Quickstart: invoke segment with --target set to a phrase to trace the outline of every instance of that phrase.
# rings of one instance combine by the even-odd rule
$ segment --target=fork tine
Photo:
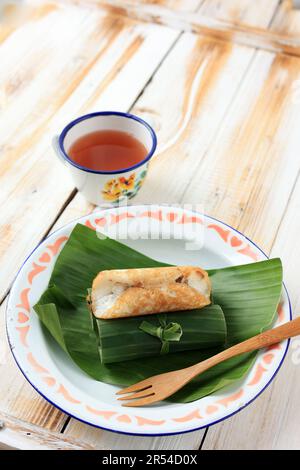
[[[155,402],[160,401],[155,394],[145,398],[142,398],[138,400],[133,400],[127,403],[122,404],[122,406],[127,407],[137,407],[147,405]]]
[[[132,400],[138,398],[142,398],[154,395],[154,391],[151,390],[151,387],[136,393],[134,393],[118,398],[119,401],[130,400]]]
[[[132,392],[137,392],[142,391],[152,386],[148,379],[144,379],[146,380],[141,381],[130,386],[126,388],[122,389],[115,393],[118,395],[124,394]]]

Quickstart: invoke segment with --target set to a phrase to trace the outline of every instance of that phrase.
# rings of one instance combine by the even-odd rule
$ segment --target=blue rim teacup
[[[97,205],[110,204],[117,204],[124,200],[133,198],[138,192],[143,183],[146,176],[149,162],[156,149],[157,143],[156,134],[150,125],[142,119],[132,114],[113,111],[105,111],[101,112],[96,112],[84,115],[72,121],[64,128],[59,136],[54,137],[53,144],[56,154],[64,164],[68,167],[76,187],[85,197],[90,202]],[[69,157],[68,152],[73,143],[79,138],[87,134],[99,130],[117,130],[129,133],[141,142],[146,148],[148,153],[142,161],[130,167],[125,167],[116,171],[100,171],[87,168],[78,164]]]

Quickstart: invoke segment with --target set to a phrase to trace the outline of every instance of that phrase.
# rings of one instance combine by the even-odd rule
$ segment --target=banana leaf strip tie
[[[175,322],[171,322],[167,323],[167,319],[166,315],[158,315],[158,319],[161,326],[157,326],[147,321],[143,321],[139,327],[139,329],[157,338],[162,342],[161,349],[160,353],[161,355],[169,353],[169,342],[179,342],[183,333],[182,328],[180,324]]]

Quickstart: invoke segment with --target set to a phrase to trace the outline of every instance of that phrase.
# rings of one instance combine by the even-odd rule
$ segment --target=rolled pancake
[[[205,307],[210,304],[211,285],[207,272],[198,267],[186,266],[170,267],[112,270],[100,272],[93,282],[91,294],[91,308],[96,318],[109,319],[143,315],[165,312],[188,310]]]

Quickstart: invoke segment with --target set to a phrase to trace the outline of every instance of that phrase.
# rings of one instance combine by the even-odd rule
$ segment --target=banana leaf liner
[[[181,341],[169,341],[169,347],[173,351],[161,356],[161,341],[153,336],[140,331],[147,340],[156,343],[158,355],[111,363],[102,363],[99,348],[104,340],[104,336],[99,335],[99,323],[91,316],[86,300],[88,288],[100,270],[113,269],[167,266],[109,238],[98,238],[96,232],[77,223],[57,260],[48,287],[34,308],[44,326],[57,342],[80,368],[96,380],[121,386],[128,385],[153,375],[186,367],[209,357],[223,349],[252,336],[270,327],[274,321],[282,287],[282,267],[280,259],[273,259],[245,265],[210,270],[209,275],[211,279],[214,305],[191,312],[204,316],[210,312],[219,317],[219,326],[222,311],[225,317],[227,331],[225,346],[222,339],[217,347],[210,347],[217,344],[207,342],[204,326],[202,339],[205,349],[175,352]],[[212,393],[242,378],[249,372],[256,356],[256,351],[225,361],[202,374],[170,398],[172,402],[190,402]],[[121,350],[117,353],[110,349],[108,361],[123,358]],[[180,324],[179,317],[188,313],[173,313],[168,322]],[[154,315],[150,315],[147,321],[158,326],[160,320]],[[123,340],[120,345],[127,350]]]

